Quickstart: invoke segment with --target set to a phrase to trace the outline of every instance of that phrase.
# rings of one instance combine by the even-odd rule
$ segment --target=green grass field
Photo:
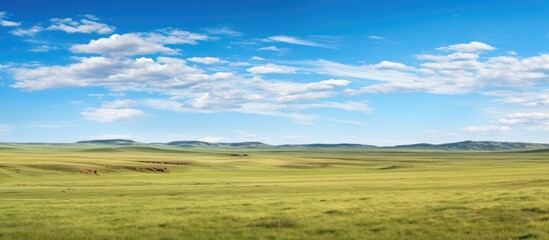
[[[549,151],[488,152],[415,151],[371,149],[216,149],[189,149],[132,147],[9,145],[0,145],[0,239],[309,239],[549,239]]]

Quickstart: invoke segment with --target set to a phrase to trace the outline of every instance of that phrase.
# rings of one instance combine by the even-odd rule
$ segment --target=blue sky
[[[259,141],[273,144],[322,142],[327,143],[349,142],[382,145],[390,145],[423,142],[439,143],[466,140],[549,142],[549,4],[543,1],[166,1],[74,1],[0,1],[0,142],[72,142],[85,139],[112,138],[127,138],[145,142],[163,142],[177,140],[201,140],[214,142]]]

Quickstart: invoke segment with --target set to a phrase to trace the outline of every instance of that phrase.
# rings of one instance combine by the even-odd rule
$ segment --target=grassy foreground
[[[361,149],[292,149],[285,150],[215,149],[176,149],[139,147],[0,145],[0,239],[309,239],[549,239],[549,151],[495,152],[389,151]]]

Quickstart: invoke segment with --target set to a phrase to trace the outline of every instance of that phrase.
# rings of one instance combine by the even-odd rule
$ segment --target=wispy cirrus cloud
[[[18,36],[23,36],[32,37],[39,33],[43,31],[44,29],[43,27],[39,25],[35,25],[35,26],[28,28],[18,28],[11,31],[9,32],[13,35]]]
[[[52,51],[59,50],[60,48],[56,46],[48,45],[38,45],[40,46],[36,46],[28,50],[30,52],[35,52],[44,53]]]
[[[213,57],[190,57],[192,58],[187,58],[187,60],[192,62],[204,64],[209,65],[214,64],[225,63],[226,61],[219,59],[221,58]]]
[[[21,25],[21,23],[19,22],[11,21],[7,20],[8,15],[7,12],[3,11],[1,11],[0,14],[0,26],[5,27],[17,27]]]
[[[92,15],[82,15],[80,19],[74,20],[71,18],[54,18],[50,19],[50,24],[48,27],[44,27],[40,24],[38,24],[28,28],[22,28],[20,23],[11,22],[3,20],[1,20],[3,18],[2,13],[5,15],[5,12],[0,12],[0,20],[0,25],[5,26],[19,27],[9,32],[13,35],[20,36],[33,37],[39,33],[45,31],[62,31],[66,33],[72,34],[77,33],[83,33],[87,34],[91,33],[104,34],[108,34],[114,32],[116,28],[114,26],[110,26],[104,23],[99,22],[100,19]]]
[[[312,41],[313,40],[302,39],[297,37],[284,35],[278,35],[276,36],[271,36],[266,38],[265,41],[270,42],[279,42],[298,45],[309,46],[314,47],[329,48],[334,49],[337,47],[335,46],[327,43]]]
[[[13,131],[13,126],[5,124],[0,124],[0,134],[7,134]]]
[[[271,46],[261,47],[256,50],[261,51],[269,51],[282,53],[286,53],[289,49],[285,48],[280,48],[276,46],[272,45]]]
[[[104,23],[98,22],[100,19],[92,15],[83,15],[81,19],[77,20],[73,20],[72,18],[54,18],[50,19],[51,25],[46,30],[54,31],[56,30],[65,32],[70,34],[75,33],[88,33],[107,34],[111,33],[115,31],[115,27],[108,25]]]
[[[243,33],[239,32],[234,30],[229,27],[213,27],[209,28],[205,28],[206,33],[214,35],[224,35],[232,37],[238,37],[243,35]]]

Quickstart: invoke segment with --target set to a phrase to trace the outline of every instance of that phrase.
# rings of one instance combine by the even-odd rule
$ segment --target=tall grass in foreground
[[[296,149],[285,151],[238,149],[202,149],[188,150],[149,148],[19,146],[15,145],[0,148],[0,239],[549,239],[549,152],[471,152],[391,151],[359,149]]]

